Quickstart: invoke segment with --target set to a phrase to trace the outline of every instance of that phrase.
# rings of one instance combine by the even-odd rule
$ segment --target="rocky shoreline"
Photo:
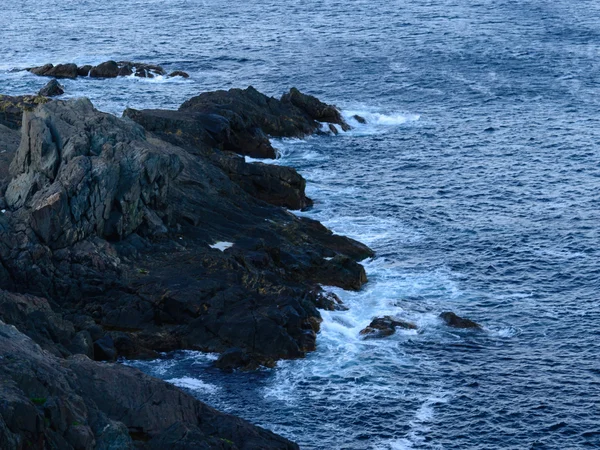
[[[368,279],[359,261],[373,256],[373,251],[361,243],[332,233],[318,222],[293,215],[285,209],[307,209],[313,203],[305,194],[305,180],[292,168],[245,161],[244,157],[276,158],[268,137],[301,137],[322,132],[324,125],[333,131],[350,129],[337,109],[295,89],[275,100],[251,88],[204,93],[187,101],[177,110],[126,110],[122,119],[97,111],[87,99],[59,101],[40,96],[0,97],[0,378],[0,448],[297,448],[293,443],[236,418],[220,414],[176,388],[123,366],[110,363],[118,358],[149,358],[166,351],[189,349],[221,353],[215,365],[226,370],[271,367],[280,359],[300,358],[314,350],[321,320],[319,309],[343,309],[340,299],[319,287],[327,284],[357,291]]]

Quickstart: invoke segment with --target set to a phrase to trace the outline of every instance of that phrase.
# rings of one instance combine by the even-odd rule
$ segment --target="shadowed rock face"
[[[0,95],[0,125],[3,125],[14,130],[20,130],[22,125],[23,111],[31,111],[41,104],[47,103],[50,99],[39,96],[16,96]]]
[[[82,355],[66,359],[58,358],[45,351],[14,327],[0,321],[0,447],[4,450],[15,450],[24,448],[99,449],[117,448],[122,449],[152,449],[167,448],[192,449],[249,449],[254,448],[277,449],[295,449],[296,445],[270,432],[254,426],[240,419],[220,413],[173,386],[150,377],[132,368],[120,365],[97,363]]]
[[[312,205],[312,201],[304,195],[305,183],[293,168],[260,164],[246,164],[240,158],[224,155],[214,149],[260,158],[276,158],[276,153],[267,136],[286,137],[301,137],[319,132],[321,122],[338,123],[345,131],[350,128],[344,121],[337,109],[293,88],[279,100],[264,95],[250,87],[244,90],[235,89],[205,93],[186,101],[178,111],[162,110],[141,110],[127,109],[123,115],[132,119],[160,138],[196,154],[208,157],[235,182],[253,196],[272,204],[293,209],[303,209]]]

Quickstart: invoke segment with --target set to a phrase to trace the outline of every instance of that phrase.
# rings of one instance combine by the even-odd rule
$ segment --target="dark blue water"
[[[276,142],[283,156],[277,163],[296,166],[309,181],[308,191],[317,203],[309,215],[372,246],[379,256],[365,263],[371,281],[359,294],[336,291],[351,308],[345,312],[325,313],[317,351],[302,361],[282,362],[277,369],[225,375],[209,367],[212,356],[186,352],[137,366],[189,389],[204,401],[296,440],[303,448],[388,449],[481,449],[504,448],[568,449],[600,447],[600,97],[600,3],[589,1],[346,1],[308,0],[296,5],[264,0],[247,3],[191,0],[13,1],[4,3],[0,21],[0,93],[30,93],[40,88],[46,80],[7,69],[51,62],[96,63],[110,58],[140,60],[191,72],[191,80],[81,80],[64,82],[70,95],[88,95],[101,110],[119,113],[126,107],[174,107],[199,91],[251,85],[269,94],[279,95],[293,85],[340,106],[348,116],[359,111],[370,123],[340,136]],[[357,334],[376,315],[396,314],[420,325],[419,332],[401,332],[383,341],[362,341]],[[460,332],[443,327],[436,315],[449,309],[482,323],[485,333]]]

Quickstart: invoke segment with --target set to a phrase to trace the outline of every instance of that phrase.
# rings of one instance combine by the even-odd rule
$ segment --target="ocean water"
[[[292,165],[306,177],[315,208],[307,213],[340,233],[355,237],[376,249],[377,257],[364,263],[371,282],[355,294],[334,289],[351,309],[344,312],[326,312],[316,351],[303,360],[281,362],[276,369],[226,375],[210,367],[215,356],[183,351],[151,362],[131,363],[189,390],[205,402],[293,439],[306,449],[572,449],[600,447],[600,3],[587,0],[384,1],[380,0],[279,2],[268,0],[236,3],[211,0],[123,0],[99,1],[16,0],[3,3],[0,18],[0,92],[14,94],[36,92],[47,80],[10,69],[52,62],[96,63],[110,58],[140,60],[190,72],[191,79],[64,80],[69,96],[88,96],[102,110],[119,114],[127,107],[173,108],[201,91],[250,85],[277,97],[293,85],[340,107],[349,118],[357,112],[369,121],[337,136],[275,141],[282,157],[274,163]],[[360,340],[358,333],[375,315],[394,314],[419,324],[419,331],[400,331],[385,340]],[[447,309],[482,323],[484,333],[448,329],[436,317]]]

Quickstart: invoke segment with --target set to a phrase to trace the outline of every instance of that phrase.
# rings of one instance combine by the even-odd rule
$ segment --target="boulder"
[[[93,78],[116,78],[119,74],[120,68],[116,61],[107,61],[96,66],[90,69],[89,76]]]
[[[473,329],[482,329],[481,325],[469,319],[463,318],[459,316],[452,312],[443,312],[439,316],[444,322],[447,325],[454,328]]]
[[[87,77],[93,67],[92,65],[85,65],[78,68],[78,76],[83,77]]]
[[[181,71],[177,70],[179,71],[174,71],[169,74],[168,77],[179,77],[186,78],[186,79],[190,77],[189,74],[183,71]]]
[[[416,331],[417,327],[415,324],[388,316],[381,317],[373,319],[371,323],[367,327],[360,331],[360,335],[362,335],[366,338],[380,338],[389,336],[395,333],[397,327]]]
[[[301,93],[297,88],[291,88],[289,92],[281,97],[281,103],[290,103],[306,113],[314,120],[321,122],[326,122],[330,124],[337,124],[341,126],[344,131],[348,131],[350,127],[343,119],[339,110],[334,106],[322,102],[313,96]]]
[[[48,97],[60,96],[60,95],[64,94],[64,87],[58,83],[57,79],[53,79],[46,84],[38,93],[39,96]]]
[[[367,122],[365,118],[359,115],[354,115],[353,117],[358,123],[362,124],[366,124]]]
[[[55,66],[51,64],[47,64],[43,66],[26,69],[30,72],[36,75],[40,76],[44,76],[58,78],[68,78],[73,79],[77,78],[78,74],[78,68],[76,64],[68,63],[70,64],[59,64]]]

